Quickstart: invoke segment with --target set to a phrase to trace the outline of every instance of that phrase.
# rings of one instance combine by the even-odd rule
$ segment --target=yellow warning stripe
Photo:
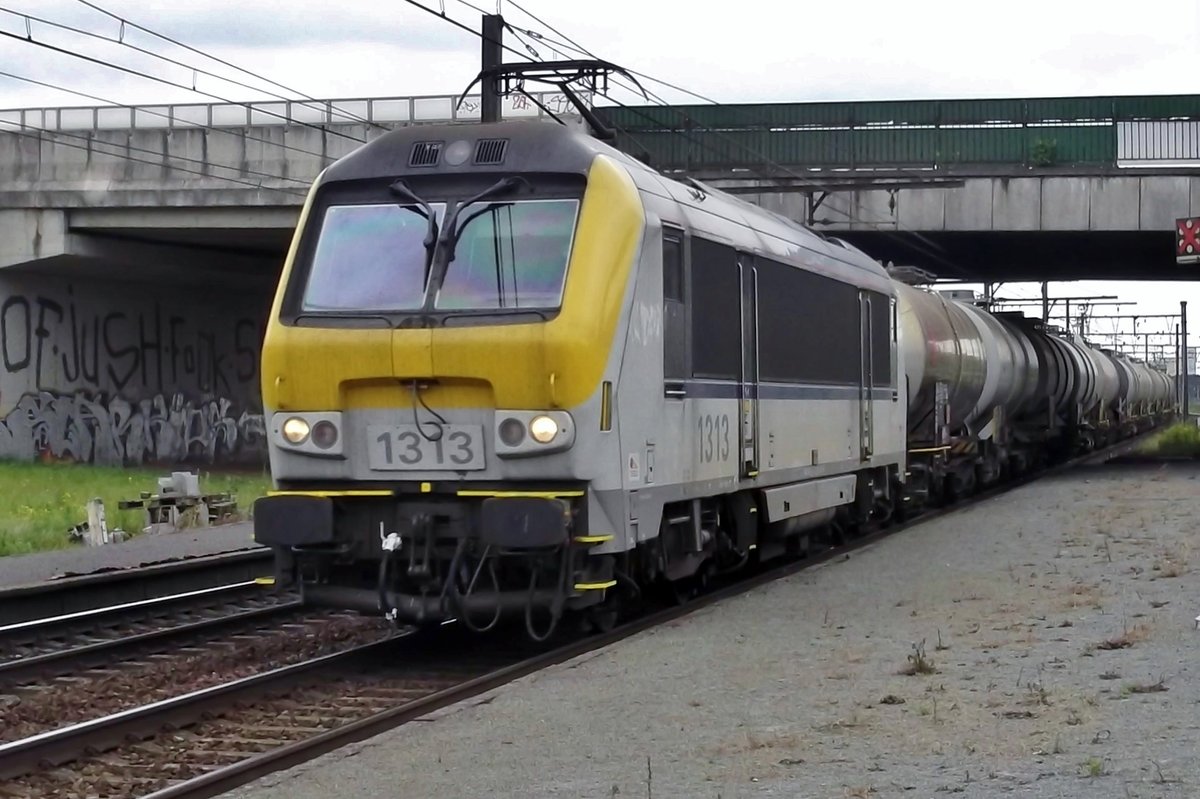
[[[598,590],[603,590],[615,586],[617,581],[615,579],[610,581],[587,583],[577,583],[573,586],[576,591]]]
[[[258,577],[253,580],[258,585],[267,585],[265,586],[275,585],[276,581],[274,577]]]
[[[614,536],[610,534],[598,534],[596,535],[587,535],[575,536],[573,540],[577,543],[586,544],[593,544],[604,543],[613,540]]]
[[[458,490],[457,495],[461,497],[484,497],[507,498],[558,498],[581,497],[585,495],[584,490],[564,491],[501,491],[479,490]]]

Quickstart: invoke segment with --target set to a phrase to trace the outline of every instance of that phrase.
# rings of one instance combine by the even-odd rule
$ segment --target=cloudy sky
[[[551,33],[526,10],[601,57],[721,102],[1186,93],[1197,91],[1195,45],[1200,38],[1200,0],[1144,0],[1135,4],[1103,0],[1088,3],[1022,0],[986,4],[947,0],[812,2],[801,0],[604,0],[520,0],[520,5],[501,0],[500,9],[511,25]],[[460,93],[478,71],[479,39],[400,0],[89,0],[107,11],[281,83],[297,92],[321,98]],[[0,31],[15,36],[0,37],[0,70],[124,103],[203,102],[212,98],[168,84],[181,84],[225,99],[248,100],[266,96],[138,53],[116,42],[80,35],[23,17],[29,15],[135,45],[226,75],[230,69],[165,43],[77,0],[0,0]],[[58,91],[0,77],[0,108],[93,104]],[[1153,302],[1146,310],[1165,310],[1179,299],[1178,289],[1122,286],[1118,293]],[[475,29],[481,14],[462,0],[418,0]],[[39,42],[157,76],[158,83],[20,41],[29,33]],[[671,102],[689,101],[688,96],[650,81],[646,85]],[[1112,286],[1063,286],[1061,293],[1117,293]],[[554,57],[545,42],[532,42],[540,58]],[[497,0],[472,0],[476,6],[494,12]],[[1033,296],[1033,288],[1017,287],[1013,293]],[[238,79],[262,87],[244,74]]]

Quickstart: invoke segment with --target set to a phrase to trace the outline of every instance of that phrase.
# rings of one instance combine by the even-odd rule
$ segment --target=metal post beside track
[[[482,20],[481,43],[482,67],[484,71],[501,65],[503,53],[502,47],[504,24],[503,18],[498,14],[484,14]],[[497,78],[485,75],[481,82],[481,123],[499,122],[501,118],[501,100]]]
[[[1183,359],[1183,367],[1180,371],[1183,377],[1183,421],[1187,421],[1190,416],[1189,412],[1191,403],[1188,394],[1188,300],[1180,300],[1180,341],[1183,345],[1182,351]]]

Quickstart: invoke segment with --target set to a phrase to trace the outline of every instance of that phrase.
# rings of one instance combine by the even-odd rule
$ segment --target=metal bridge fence
[[[318,100],[257,101],[244,104],[228,103],[199,103],[119,106],[115,105],[0,110],[0,129],[26,129],[79,132],[142,129],[209,128],[234,128],[260,126],[364,124],[397,125],[479,121],[480,115],[480,96],[468,95],[459,107],[457,95],[423,96]],[[536,103],[521,95],[504,97],[502,112],[506,118],[550,118],[545,109],[557,115],[574,115],[576,110],[562,92],[530,92]]]
[[[1200,95],[1166,96],[804,103],[620,107],[598,109],[606,120],[617,128],[621,147],[660,168],[694,171],[762,168],[766,163],[816,170],[877,170],[893,168],[943,169],[970,165],[1028,167],[1081,166],[1097,167],[1200,166]]]

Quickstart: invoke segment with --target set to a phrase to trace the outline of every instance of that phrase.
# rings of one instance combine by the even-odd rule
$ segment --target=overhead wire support
[[[809,186],[814,186],[817,182],[769,160],[762,152],[709,127],[695,124],[694,120],[682,110],[671,106],[661,97],[638,85],[643,96],[651,97],[661,106],[673,111],[695,130],[712,133],[748,153],[764,160],[766,164]],[[939,253],[942,248],[919,233],[915,237],[925,246],[918,246],[910,240],[906,241],[908,245],[938,262],[962,274],[970,274],[970,271],[949,260]],[[510,0],[511,5],[567,42],[580,52],[594,58],[594,54],[576,41],[525,8],[515,0]],[[720,105],[717,101],[677,85],[628,68],[627,73],[670,88],[714,105]],[[873,220],[855,216],[849,211],[838,208],[831,204],[826,206],[827,210],[840,214],[850,222],[858,221],[876,225],[893,224],[890,220]],[[648,121],[655,122],[653,118],[617,100],[607,93],[599,93],[606,99]],[[676,134],[683,135],[690,142],[710,151],[715,151],[710,147],[677,130]],[[643,149],[647,149],[627,131],[621,131]],[[775,179],[755,169],[761,180]],[[621,84],[618,77],[614,76],[613,82],[622,88],[629,89]],[[946,181],[938,181],[943,187],[950,184]],[[469,5],[465,0],[458,0]],[[812,220],[804,220],[810,224]]]
[[[927,246],[919,246],[911,239],[905,239],[904,243],[933,260],[948,267],[957,273],[971,276],[971,271],[937,253],[940,247],[917,232],[914,237]],[[759,151],[734,140],[717,131],[699,125],[698,130],[707,130],[729,141],[751,155],[763,159],[766,163],[802,183],[813,184],[814,180],[771,161]],[[404,0],[404,2],[455,26],[477,37],[484,38],[484,34],[449,16],[414,0]],[[828,205],[826,209],[840,214],[852,223],[856,221],[868,224],[895,224],[887,220],[873,220],[856,217],[850,212]],[[655,121],[641,112],[617,100],[606,92],[596,92],[601,96],[632,112],[652,121]],[[644,77],[653,82],[679,89],[681,88],[630,69],[627,74]],[[524,59],[526,55],[509,46],[501,44],[503,49]],[[686,93],[713,104],[719,104],[709,98],[684,90]],[[707,149],[713,149],[703,143],[689,138],[689,141]],[[759,178],[766,180],[773,180],[770,176],[759,171]],[[691,119],[678,109],[670,109],[683,116],[687,120]],[[661,98],[657,98],[662,106],[669,107]],[[900,235],[895,231],[883,231],[892,235]],[[513,6],[523,11],[522,7],[513,2]],[[471,5],[462,0],[458,0],[466,5]],[[649,94],[643,91],[644,97]],[[676,131],[680,135],[687,135]]]
[[[123,31],[124,26],[130,27],[237,71],[300,97],[310,102],[322,102],[313,97],[267,77],[241,67],[229,61],[213,55],[193,46],[122,17],[102,7],[91,0],[76,0],[81,4],[113,19],[121,23]],[[339,111],[345,116],[381,128],[385,127],[353,113]]]
[[[115,39],[103,34],[69,25],[0,6],[0,12],[24,18],[28,26],[30,20],[50,27],[124,47],[163,62],[189,70],[193,73],[192,91],[198,91],[195,87],[195,76],[199,74],[254,91],[259,91],[281,101],[298,104],[308,108],[313,108],[312,103],[321,103],[316,100],[298,100],[276,92],[268,91],[244,82],[218,74],[125,41],[122,34]],[[359,122],[382,127],[362,117],[336,109],[337,114],[349,122]],[[331,116],[336,107],[330,106]],[[32,34],[28,37],[32,42]]]

